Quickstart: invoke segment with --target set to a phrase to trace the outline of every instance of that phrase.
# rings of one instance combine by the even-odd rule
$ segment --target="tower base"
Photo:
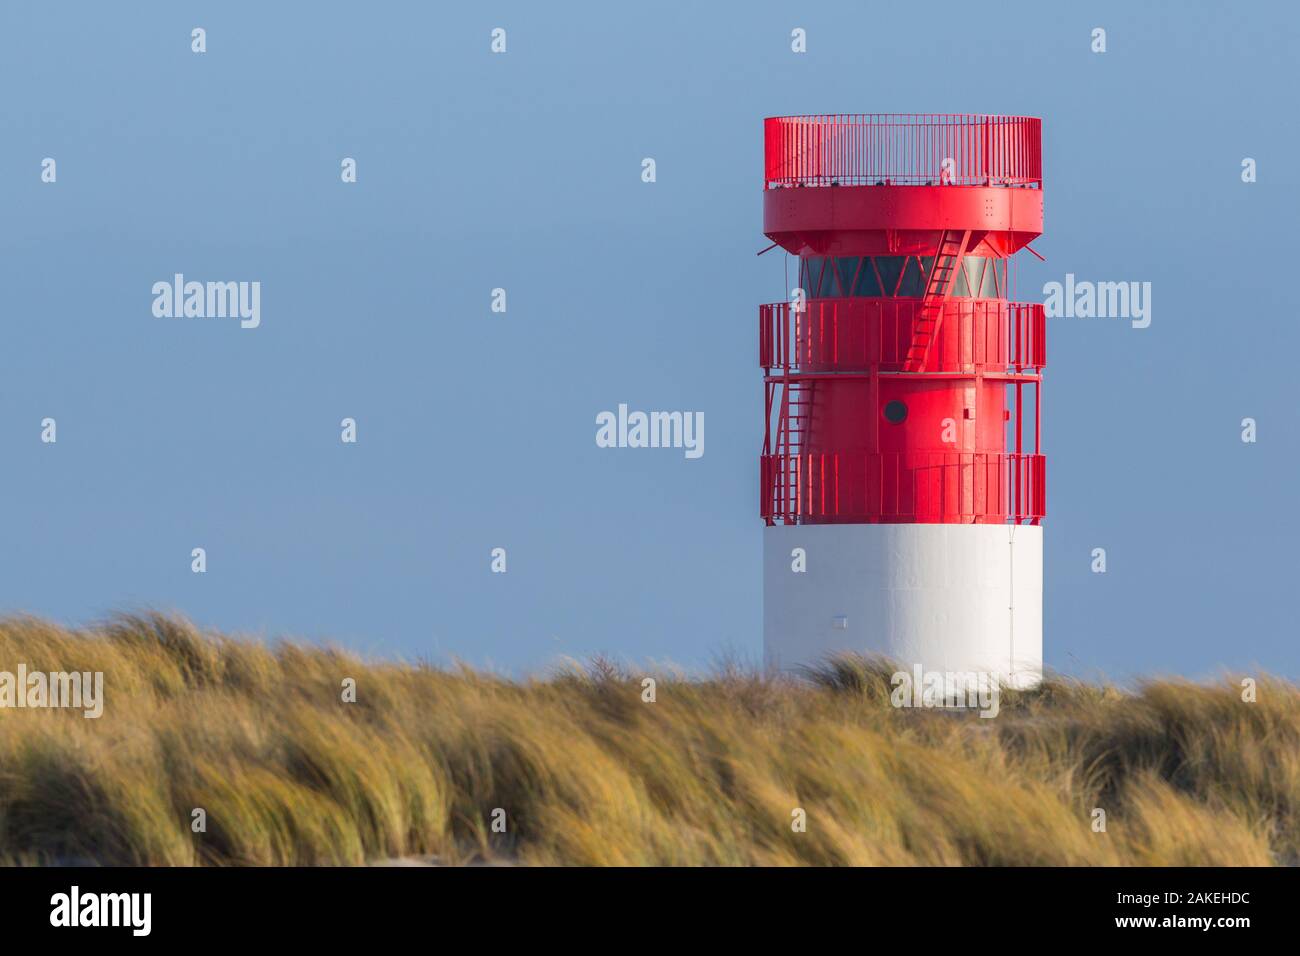
[[[764,643],[767,666],[784,671],[817,664],[840,652],[883,655],[909,671],[918,666],[928,672],[985,675],[1008,687],[1036,686],[1042,678],[1042,526],[978,524],[842,524],[768,527],[764,529]],[[797,573],[796,547],[804,550],[807,570]]]

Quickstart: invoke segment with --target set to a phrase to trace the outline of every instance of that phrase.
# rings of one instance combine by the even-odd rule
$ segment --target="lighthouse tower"
[[[1043,305],[1011,301],[1012,257],[1042,232],[1041,121],[1037,118],[947,114],[778,116],[765,120],[764,233],[798,262],[787,258],[788,301],[760,306],[760,362],[764,370],[766,418],[760,487],[764,535],[764,643],[768,664],[781,670],[814,663],[838,652],[884,654],[910,670],[986,675],[1010,686],[1032,686],[1042,679],[1042,527],[1045,474],[1039,417],[1045,349]]]

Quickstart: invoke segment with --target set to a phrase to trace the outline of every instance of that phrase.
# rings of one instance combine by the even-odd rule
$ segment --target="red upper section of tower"
[[[763,514],[768,523],[920,522],[943,523],[1038,522],[1044,512],[1044,467],[1037,417],[1045,332],[1041,304],[1010,301],[1008,259],[1042,232],[1041,120],[964,114],[844,114],[769,118],[765,122],[764,233],[798,259],[798,283],[789,300],[760,308],[760,353],[765,375],[768,429],[761,466]],[[1032,450],[1023,425],[1026,387],[1033,395]]]

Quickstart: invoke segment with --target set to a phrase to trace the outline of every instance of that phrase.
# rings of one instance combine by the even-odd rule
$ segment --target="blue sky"
[[[0,15],[0,203],[6,307],[0,338],[0,607],[77,623],[151,606],[242,633],[337,641],[365,652],[526,670],[591,651],[697,666],[728,650],[757,660],[762,646],[757,461],[763,424],[756,305],[783,298],[783,265],[761,234],[762,117],[809,112],[990,112],[1044,117],[1047,263],[1019,258],[1019,299],[1063,278],[1153,283],[1151,327],[1111,320],[1051,319],[1043,415],[1048,477],[1044,645],[1047,664],[1077,675],[1208,674],[1228,666],[1300,674],[1294,603],[1300,521],[1293,503],[1300,450],[1292,357],[1300,352],[1289,280],[1295,214],[1294,6],[1179,3],[973,5],[790,4],[519,5],[164,3],[6,5]],[[178,272],[195,279],[261,281],[262,326],[153,318],[151,285]],[[707,453],[596,448],[595,415],[618,407],[704,411]],[[490,573],[491,548],[508,548],[508,574]],[[341,418],[358,420],[358,444],[339,442]],[[489,53],[491,28],[507,29],[507,54]],[[1108,573],[1090,573],[1092,548],[1107,548]],[[340,182],[341,158],[357,159],[358,183]],[[194,546],[208,550],[207,574],[189,571]],[[808,30],[808,53],[790,52],[792,28]],[[1258,160],[1259,182],[1241,183],[1242,158]],[[492,288],[507,289],[507,314],[489,311]],[[1245,416],[1258,419],[1258,443],[1239,440]],[[44,417],[57,419],[57,444],[39,441]],[[56,158],[58,182],[40,182],[42,158]],[[193,27],[207,29],[207,53],[190,52]],[[1107,29],[1108,52],[1089,51],[1095,26]],[[642,158],[656,159],[657,183],[641,182]]]

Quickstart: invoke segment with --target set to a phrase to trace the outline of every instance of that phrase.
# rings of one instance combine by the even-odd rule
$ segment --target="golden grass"
[[[406,856],[450,862],[604,865],[1265,865],[1300,861],[1300,690],[1285,681],[1261,680],[1256,703],[1244,703],[1237,683],[1149,682],[1134,692],[1053,679],[1037,691],[1003,694],[1000,716],[892,708],[887,665],[859,659],[837,660],[804,681],[772,680],[732,667],[700,681],[657,674],[656,702],[642,703],[641,677],[604,662],[521,683],[475,672],[365,661],[338,651],[292,644],[274,646],[202,633],[181,619],[157,615],[121,618],[103,627],[72,632],[30,617],[0,621],[0,670],[103,671],[106,709],[97,721],[66,710],[0,709],[0,863],[351,865]],[[340,685],[349,676],[357,681],[358,701],[344,704]],[[207,832],[191,832],[192,809],[206,810]],[[807,811],[807,832],[792,832],[793,809]],[[492,832],[493,809],[506,811],[508,832]],[[1092,831],[1092,810],[1107,812],[1106,833]]]

